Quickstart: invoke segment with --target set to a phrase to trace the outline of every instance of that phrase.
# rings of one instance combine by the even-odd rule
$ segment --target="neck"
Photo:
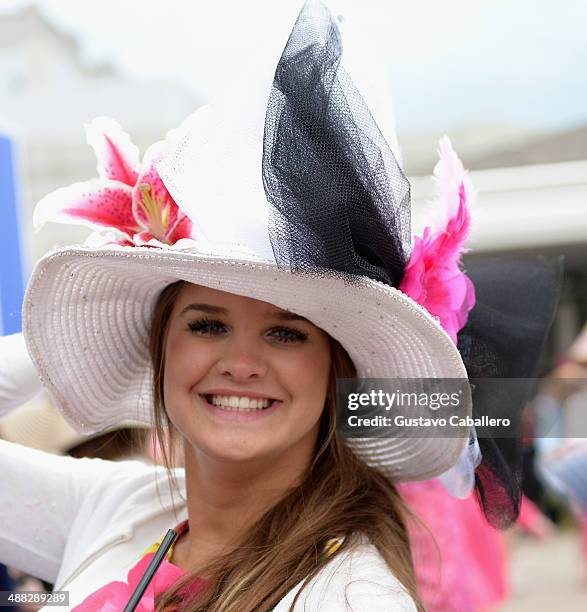
[[[186,443],[184,448],[189,531],[186,535],[180,565],[192,567],[223,553],[228,552],[237,545],[244,534],[259,518],[301,480],[309,464],[309,453],[299,453],[294,449],[277,457],[243,461],[223,461],[212,458]]]

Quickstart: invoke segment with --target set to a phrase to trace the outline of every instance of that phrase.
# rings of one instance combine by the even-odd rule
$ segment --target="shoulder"
[[[179,469],[169,472],[163,467],[137,460],[107,461],[99,459],[87,459],[88,464],[94,464],[94,468],[100,473],[100,478],[96,478],[94,484],[92,492],[95,497],[99,497],[102,501],[106,498],[119,501],[130,498],[137,502],[143,500],[152,502],[154,499],[165,500],[173,496],[173,492],[183,493],[185,489],[184,472]]]
[[[412,599],[403,586],[391,571],[375,547],[364,539],[335,557],[304,588],[300,583],[279,603],[274,612],[282,612],[288,610],[296,595],[301,588],[301,593],[294,611],[315,610],[322,612],[341,612],[345,611],[360,612],[416,612],[416,607]]]
[[[173,487],[164,468],[135,461],[125,461],[115,462],[90,459],[92,468],[96,469],[95,478],[76,511],[74,517],[69,526],[66,548],[64,552],[57,582],[60,586],[90,558],[98,558],[112,549],[112,555],[126,554],[135,555],[140,553],[163,533],[175,519],[175,514],[184,511],[185,488],[182,473],[178,473],[178,489]]]

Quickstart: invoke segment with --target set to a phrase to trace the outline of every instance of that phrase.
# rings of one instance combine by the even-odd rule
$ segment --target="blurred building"
[[[468,162],[468,168],[489,170],[479,172],[495,184],[508,187],[507,176],[511,178],[511,195],[501,200],[501,217],[492,216],[494,234],[500,233],[502,239],[512,236],[511,245],[501,247],[515,256],[539,250],[542,254],[563,255],[565,263],[565,276],[560,304],[551,338],[550,348],[552,352],[564,351],[569,347],[587,320],[587,126],[579,126],[573,129],[527,137],[498,151],[490,152]],[[499,226],[507,228],[507,221],[518,226],[518,230],[498,230]],[[507,213],[509,204],[516,207],[516,213]]]
[[[53,246],[83,239],[88,231],[71,226],[64,229],[58,226],[44,228],[32,241],[29,230],[32,226],[30,216],[35,203],[44,195],[56,188],[95,177],[96,162],[92,149],[86,144],[83,124],[100,115],[110,116],[117,120],[143,152],[148,145],[163,138],[168,130],[176,126],[201,103],[179,82],[171,80],[134,80],[117,73],[111,65],[88,66],[80,58],[80,50],[76,41],[51,25],[35,7],[29,7],[19,12],[0,15],[0,122],[8,128],[19,144],[23,190],[22,222],[25,241],[30,246],[28,256],[31,263]]]

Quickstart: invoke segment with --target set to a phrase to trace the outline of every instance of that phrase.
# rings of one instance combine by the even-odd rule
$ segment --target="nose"
[[[217,369],[222,376],[241,382],[252,379],[262,378],[267,372],[268,366],[263,352],[263,348],[248,335],[243,335],[238,337],[235,335],[224,344],[223,353],[217,363]]]

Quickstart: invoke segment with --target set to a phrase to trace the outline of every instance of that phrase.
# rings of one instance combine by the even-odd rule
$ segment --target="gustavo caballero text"
[[[380,415],[365,417],[353,414],[349,416],[347,421],[349,426],[354,427],[388,427],[392,426],[399,427],[468,427],[472,426],[479,427],[509,427],[511,423],[509,418],[496,418],[485,415],[481,417],[475,418],[468,416],[464,416],[452,415],[448,418],[442,417],[407,417],[404,415],[398,415],[391,417]]]

